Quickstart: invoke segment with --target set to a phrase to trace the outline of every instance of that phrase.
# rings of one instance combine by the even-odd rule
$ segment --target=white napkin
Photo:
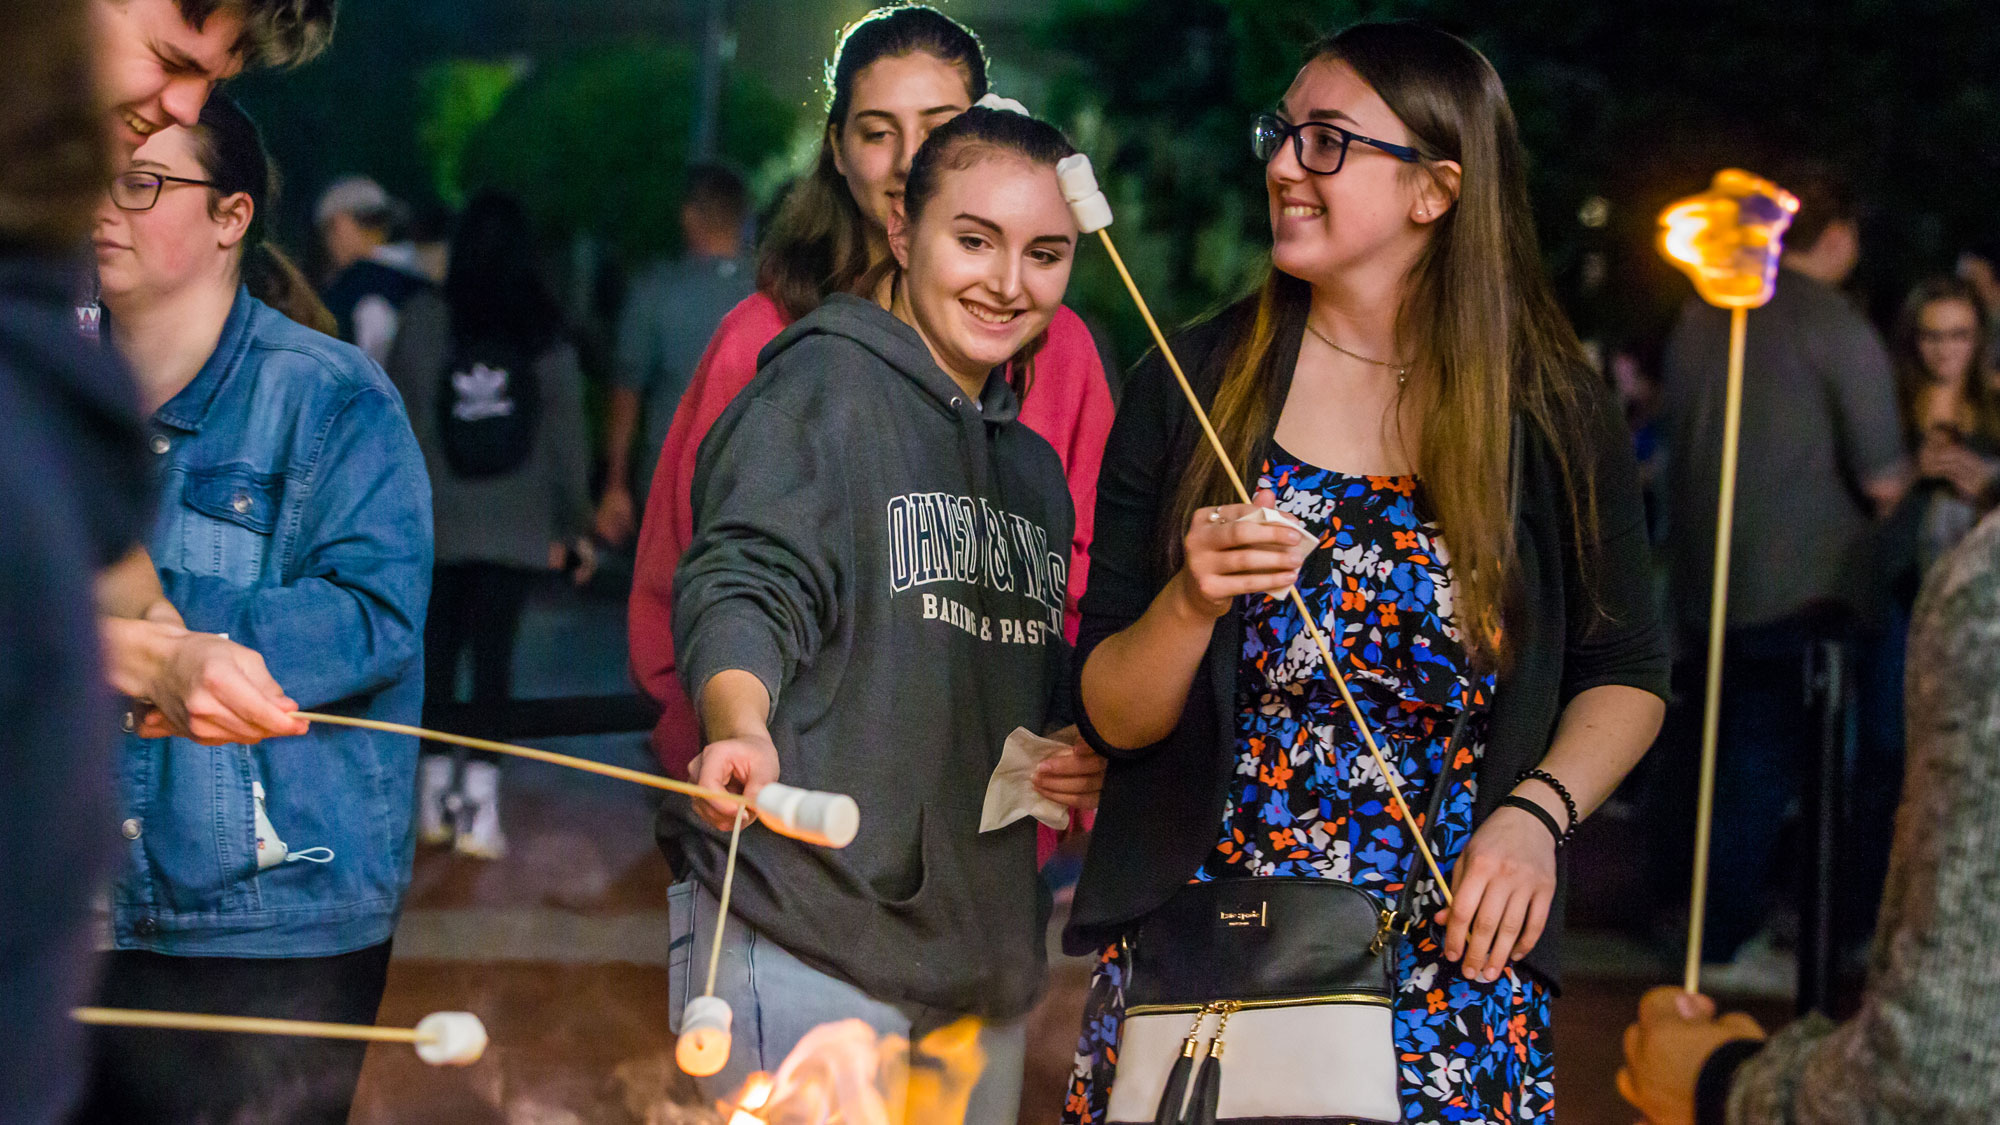
[[[1069,744],[1039,736],[1018,726],[1006,739],[1002,758],[993,773],[985,796],[980,832],[984,833],[997,830],[1029,815],[1058,831],[1068,826],[1070,815],[1068,808],[1039,794],[1031,783],[1036,768],[1049,757],[1068,748]]]

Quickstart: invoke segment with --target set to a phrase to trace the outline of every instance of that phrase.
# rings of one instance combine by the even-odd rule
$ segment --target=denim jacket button
[[[169,440],[165,435],[155,435],[151,440],[150,447],[155,454],[162,455],[166,454],[172,446]]]
[[[142,937],[151,937],[156,935],[159,929],[157,921],[151,917],[141,917],[134,925],[135,932]]]
[[[138,840],[142,833],[142,822],[137,818],[129,818],[124,821],[121,827],[122,833],[127,840]]]
[[[231,506],[237,514],[246,514],[250,511],[252,504],[250,497],[246,494],[239,493],[232,499]]]

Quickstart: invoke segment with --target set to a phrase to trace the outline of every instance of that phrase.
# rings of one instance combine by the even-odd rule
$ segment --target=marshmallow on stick
[[[467,1066],[479,1060],[490,1040],[479,1017],[469,1012],[437,1012],[426,1017],[414,1029],[190,1013],[85,1007],[72,1010],[73,1019],[89,1025],[407,1043],[413,1046],[420,1059],[433,1066]]]
[[[1113,215],[1087,156],[1077,152],[1057,164],[1058,183],[1081,233],[1097,233],[1106,251],[1188,403],[1207,440],[1221,464],[1241,503],[1253,504],[1252,496],[1201,404],[1172,349],[1108,233]],[[1373,733],[1361,714],[1329,645],[1312,612],[1295,587],[1286,592],[1297,611],[1381,775],[1391,788],[1397,813],[1411,831],[1419,851],[1435,881],[1437,892],[1448,906],[1454,901],[1452,892],[1409,805],[1403,797],[1399,776],[1384,757]],[[1253,513],[1251,517],[1269,522],[1286,522]]]
[[[297,717],[308,721],[415,736],[422,739],[540,761],[737,807],[752,808],[773,831],[819,846],[842,848],[851,843],[858,830],[859,808],[850,796],[794,788],[775,784],[766,786],[755,802],[747,801],[742,795],[627,768],[518,745],[435,731],[409,725],[299,710]]]

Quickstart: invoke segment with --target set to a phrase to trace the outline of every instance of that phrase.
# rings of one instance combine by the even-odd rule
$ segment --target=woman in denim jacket
[[[244,275],[270,264],[260,235],[272,180],[257,129],[228,98],[215,97],[194,128],[169,127],[137,150],[100,213],[95,242],[110,338],[136,373],[162,491],[149,548],[172,614],[194,632],[223,634],[256,650],[298,707],[415,723],[422,695],[421,639],[432,557],[428,478],[399,398],[381,371],[354,348],[299,326],[248,295]],[[373,1023],[385,980],[391,934],[410,872],[414,739],[326,727],[249,746],[153,737],[154,723],[138,723],[119,762],[128,868],[113,892],[112,943],[100,1000],[107,1005]],[[345,1122],[362,1058],[361,1046],[297,1039],[128,1031],[101,1035],[84,1120],[180,1121],[241,1119]]]

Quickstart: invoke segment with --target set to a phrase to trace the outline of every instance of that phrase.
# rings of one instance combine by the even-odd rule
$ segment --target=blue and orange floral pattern
[[[1275,492],[1280,509],[1302,520],[1319,540],[1300,577],[1300,591],[1334,644],[1353,694],[1414,809],[1427,809],[1433,782],[1443,774],[1453,721],[1470,711],[1432,841],[1446,877],[1469,837],[1492,676],[1473,676],[1452,616],[1452,585],[1446,548],[1435,528],[1421,519],[1415,478],[1351,476],[1315,468],[1277,451],[1262,469],[1258,487]],[[1419,916],[1431,919],[1443,904],[1392,804],[1393,798],[1288,599],[1247,598],[1244,648],[1238,665],[1236,765],[1217,844],[1193,880],[1305,874],[1347,880],[1393,899],[1414,876]],[[1553,1049],[1549,995],[1541,982],[1509,968],[1493,983],[1470,981],[1441,955],[1442,930],[1431,924],[1417,928],[1401,949],[1395,1029],[1406,1123],[1504,1122],[1549,1125],[1553,1120]],[[1115,1073],[1125,968],[1114,945],[1103,952],[1092,982],[1063,1119],[1066,1125],[1101,1125]]]

